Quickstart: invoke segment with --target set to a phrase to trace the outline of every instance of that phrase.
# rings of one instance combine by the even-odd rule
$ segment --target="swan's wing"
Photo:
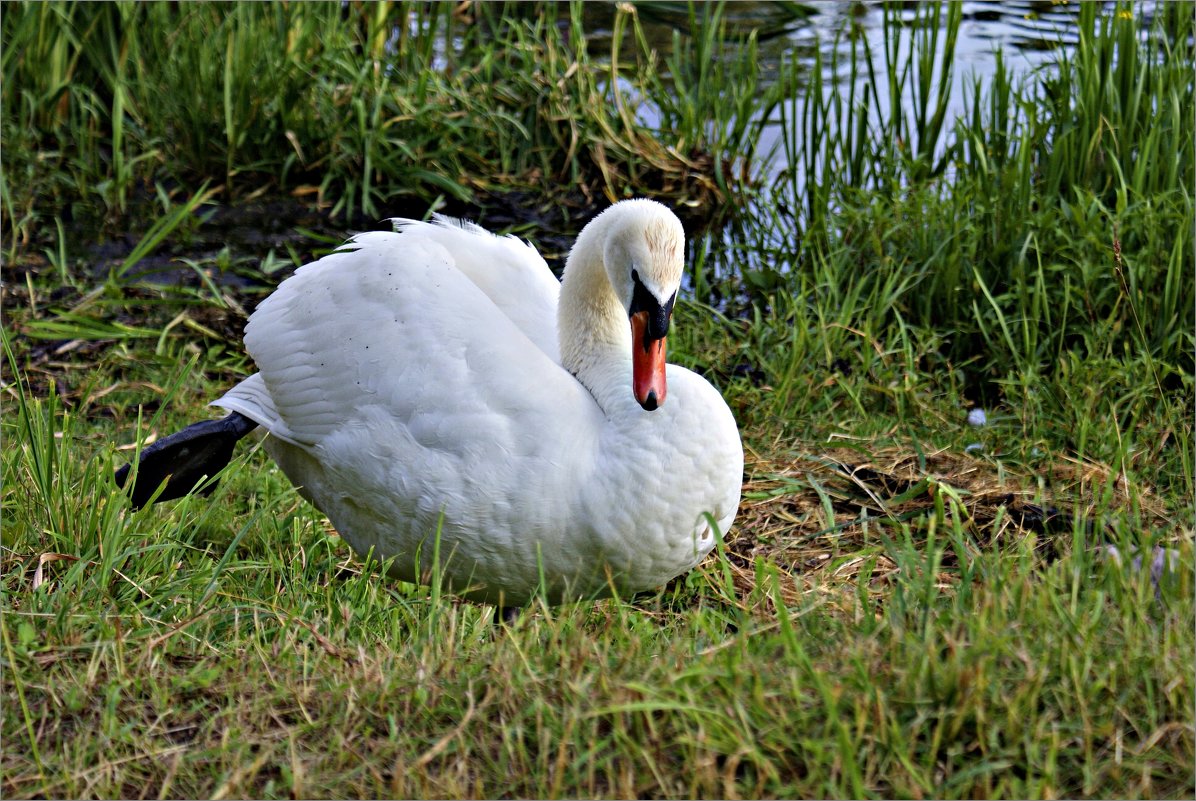
[[[339,428],[353,424],[365,407],[375,407],[427,447],[461,448],[470,438],[487,437],[502,447],[521,447],[516,440],[561,420],[562,403],[583,416],[598,409],[585,389],[549,356],[459,268],[454,254],[431,237],[400,233],[369,232],[355,237],[342,249],[300,269],[259,306],[247,324],[245,342],[260,371],[216,403],[250,416],[283,440],[311,447]]]
[[[473,223],[435,214],[431,223],[395,217],[392,221],[408,243],[428,241],[443,247],[456,267],[467,277],[530,339],[554,361],[559,362],[556,321],[560,284],[537,251],[530,245],[514,236],[498,236]]]
[[[591,566],[602,557],[599,544],[584,536],[563,540],[577,482],[582,482],[602,426],[602,411],[583,386],[532,342],[454,263],[447,249],[428,239],[393,233],[358,235],[347,248],[300,269],[259,306],[247,326],[245,342],[260,371],[215,403],[248,415],[281,441],[265,445],[295,484],[328,516],[355,549],[397,556],[409,564],[424,538],[444,525],[443,540],[466,557],[452,580],[461,587],[471,584],[485,565],[485,582],[512,589],[537,586],[540,554],[554,574]]]

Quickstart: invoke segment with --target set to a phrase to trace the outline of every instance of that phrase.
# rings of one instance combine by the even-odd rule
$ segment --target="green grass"
[[[213,497],[132,513],[112,485],[113,445],[132,443],[140,381],[167,387],[189,375],[152,428],[162,433],[205,413],[198,405],[224,382],[201,379],[176,340],[163,355],[131,368],[120,352],[98,358],[90,382],[121,388],[65,411],[53,395],[21,402],[4,423],[5,697],[4,715],[6,795],[36,795],[630,796],[985,795],[1183,795],[1191,780],[1192,536],[1149,497],[1153,467],[1124,457],[1121,468],[1074,486],[1043,473],[1039,487],[1008,459],[980,460],[969,469],[1005,469],[1004,488],[1064,503],[1101,524],[1090,534],[1083,522],[1038,533],[969,508],[961,471],[911,489],[925,512],[901,520],[912,499],[889,489],[890,516],[821,536],[843,507],[839,489],[807,470],[748,504],[770,501],[717,559],[648,599],[533,610],[508,631],[493,628],[489,610],[381,579],[350,552],[257,451],[240,456]],[[824,399],[809,411],[834,412],[836,426],[870,442],[859,458],[875,465],[894,439],[878,429],[894,420],[872,408],[865,379],[845,382],[866,404],[859,414]],[[1156,592],[1144,572],[1119,569],[1100,554],[1105,541],[1127,553],[1159,543],[1179,548],[1181,566]],[[786,513],[800,513],[813,537],[773,530]],[[772,444],[770,463],[749,468],[764,482],[787,457]],[[953,412],[952,404],[918,399],[908,392],[925,417]],[[827,564],[790,563],[819,539]],[[824,436],[795,440],[814,455],[839,446]],[[754,450],[770,447],[766,427],[747,431]],[[760,558],[743,557],[745,545],[762,549]]]
[[[1192,373],[1194,284],[1182,279],[1193,250],[1193,157],[1192,4],[1161,5],[1149,45],[1139,44],[1141,23],[1125,9],[1099,18],[1097,5],[1081,4],[1078,22],[1080,43],[1073,56],[1063,52],[1055,68],[1015,79],[1001,63],[989,85],[970,82],[970,111],[953,122],[942,118],[947,91],[934,81],[949,58],[959,17],[949,11],[940,31],[938,6],[922,12],[911,33],[891,30],[891,40],[913,37],[907,61],[894,57],[895,41],[880,59],[853,45],[847,71],[864,84],[823,86],[816,67],[809,88],[781,107],[787,113],[784,144],[790,181],[780,189],[777,216],[748,242],[749,276],[758,287],[785,286],[794,272],[848,294],[873,281],[887,287],[889,314],[867,315],[892,326],[898,316],[908,325],[952,332],[941,353],[958,364],[976,360],[980,380],[1007,364],[1022,372],[1042,371],[1069,351],[1089,357],[1141,358],[1160,370],[1156,388],[1172,392],[1178,385],[1163,364]],[[902,85],[917,101],[908,114],[901,111]],[[878,111],[876,96],[883,93],[896,113]],[[776,231],[799,233],[777,241]]]
[[[1152,497],[1159,465],[1123,451],[1119,468],[1079,478],[1053,476],[1063,454],[1047,453],[1031,466],[1005,454],[965,466],[1006,473],[1002,489],[1060,503],[1083,518],[1059,530],[1036,531],[971,511],[949,491],[965,474],[955,470],[914,491],[930,512],[825,533],[844,512],[838,488],[804,468],[769,492],[773,505],[749,514],[724,556],[648,599],[534,611],[510,631],[495,632],[488,610],[382,580],[350,553],[259,452],[241,457],[215,496],[131,514],[111,486],[112,446],[132,443],[147,384],[171,388],[153,429],[163,434],[207,413],[200,405],[246,365],[211,358],[206,379],[187,354],[195,340],[169,337],[160,355],[132,341],[88,360],[87,376],[65,391],[73,407],[64,411],[53,392],[4,418],[6,693],[26,702],[5,704],[5,787],[9,795],[392,795],[779,796],[834,795],[1183,795],[1190,784],[1193,598],[1189,497]],[[979,434],[962,429],[957,401],[944,386],[876,387],[885,374],[844,378],[794,412],[805,433],[777,445],[778,425],[745,380],[725,382],[752,446],[772,460],[750,468],[759,483],[776,474],[794,445],[814,455],[840,448],[844,432],[864,441],[858,459],[883,471],[882,451],[927,443],[959,452],[970,437],[984,437],[998,449],[1024,435],[1016,419]],[[1144,573],[1118,569],[1099,555],[1105,541],[1127,553],[1159,543],[1180,548],[1181,568],[1157,595]],[[740,355],[698,345],[727,336],[686,306],[682,357],[728,371]],[[912,504],[881,481],[881,497],[899,513]],[[775,531],[786,514],[806,524],[797,534]],[[798,561],[818,539],[826,563]],[[768,341],[749,334],[747,346],[764,350]],[[1083,519],[1102,521],[1093,536]]]
[[[557,203],[620,197],[627,186],[650,186],[708,208],[737,194],[745,170],[730,169],[753,140],[747,114],[731,115],[775,102],[773,93],[759,86],[754,62],[722,56],[740,40],[729,38],[716,8],[699,13],[706,35],[678,48],[670,65],[675,85],[689,87],[689,64],[707,65],[680,102],[657,73],[666,67],[644,39],[637,14],[620,6],[612,15],[615,30],[628,33],[629,48],[618,37],[606,62],[589,54],[581,24],[581,6],[478,4],[458,14],[451,4],[392,3],[347,7],[335,3],[174,5],[165,3],[102,4],[58,2],[15,4],[1,22],[4,50],[5,224],[11,249],[42,221],[66,213],[124,220],[131,203],[156,185],[171,187],[212,179],[228,200],[267,191],[296,193],[325,205],[333,216],[376,219],[403,198],[474,202],[497,190],[535,189]],[[666,127],[653,137],[633,120],[640,101],[664,107]],[[732,90],[741,101],[737,108],[720,102]],[[724,65],[717,73],[708,69],[714,57]]]
[[[794,59],[767,88],[755,68],[711,70],[760,42],[729,9],[661,3],[610,11],[611,52],[587,52],[580,7],[482,5],[468,21],[443,6],[51,4],[7,6],[3,15],[3,211],[5,259],[0,580],[1,788],[6,797],[806,797],[810,796],[1189,797],[1196,791],[1194,370],[1192,5],[1163,6],[1148,39],[1132,14],[1080,9],[1080,45],[1043,72],[977,86],[965,119],[940,113],[959,7],[922,8],[919,25],[889,25],[885,52],[841,51],[868,90],[826,84]],[[531,207],[516,229],[553,251],[585,215],[574,207],[634,192],[725,208],[725,227],[694,232],[691,298],[679,302],[669,354],[719,385],[740,422],[748,455],[741,517],[723,546],[700,568],[643,597],[528,610],[510,629],[493,626],[490,609],[387,579],[347,547],[259,450],[244,446],[212,495],[133,512],[110,478],[140,443],[212,414],[203,404],[252,369],[239,342],[246,314],[287,270],[332,248],[357,217],[449,202]],[[254,246],[223,242],[227,209],[293,192],[321,205],[320,224],[277,231],[265,210]],[[782,118],[782,157],[799,166],[770,185],[754,144],[767,108]],[[875,110],[876,92],[901,94],[903,81],[918,87],[915,113],[886,119]],[[645,27],[661,17],[694,34],[655,53]],[[1178,561],[1157,583],[1129,560],[1161,547]],[[660,131],[635,119],[635,97],[660,107]],[[569,210],[546,229],[534,224],[549,207]],[[98,249],[114,232],[131,233],[126,248]],[[975,405],[990,417],[982,429],[964,422]],[[907,61],[895,43],[915,36]]]

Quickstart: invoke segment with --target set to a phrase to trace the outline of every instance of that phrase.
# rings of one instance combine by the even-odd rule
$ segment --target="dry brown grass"
[[[778,449],[746,451],[744,494],[737,523],[726,544],[735,583],[745,598],[757,582],[757,560],[775,564],[797,580],[781,590],[788,604],[805,592],[826,592],[854,584],[866,565],[872,590],[883,590],[897,566],[879,547],[905,524],[914,540],[925,540],[926,526],[918,522],[935,513],[937,503],[942,503],[946,520],[958,515],[970,549],[1005,548],[1032,538],[1033,547],[1043,560],[1051,561],[1070,545],[1071,533],[1077,525],[1098,538],[1110,532],[1110,519],[1134,509],[1154,529],[1174,528],[1169,540],[1191,539],[1191,531],[1179,528],[1149,485],[1128,482],[1109,466],[1060,456],[1042,476],[1020,471],[987,457],[941,449],[919,453],[911,447],[862,441],[803,453]],[[951,570],[938,576],[945,587],[955,580]],[[943,567],[952,567],[953,559],[948,553]]]

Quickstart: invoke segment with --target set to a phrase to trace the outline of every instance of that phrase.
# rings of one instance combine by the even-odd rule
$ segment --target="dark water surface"
[[[735,2],[727,4],[725,14],[729,35],[757,32],[759,66],[766,83],[776,81],[790,59],[812,71],[820,55],[826,81],[848,82],[852,39],[869,45],[879,72],[883,73],[885,40],[885,4],[881,2],[840,2],[836,0],[816,0],[807,3]],[[962,20],[955,44],[946,120],[948,124],[966,111],[966,103],[976,81],[987,87],[996,72],[998,50],[1003,54],[1006,71],[1017,79],[1052,63],[1061,49],[1068,50],[1078,43],[1080,3],[1075,0],[1050,0],[999,2],[995,0],[971,0],[962,4]],[[701,32],[692,30],[685,3],[660,2],[635,6],[648,41],[664,58],[673,51],[673,30],[692,36]],[[610,55],[614,5],[596,2],[586,5],[586,26],[593,56]],[[757,153],[779,155],[780,119],[775,112],[758,145]],[[926,3],[901,2],[898,16],[902,25],[911,29],[925,19]],[[639,118],[650,126],[659,120],[651,104],[643,103],[638,110]],[[1155,2],[1134,6],[1148,28]],[[876,98],[878,114],[890,114],[889,97],[883,92]],[[907,29],[901,36],[902,53],[908,53],[911,38]],[[938,34],[943,35],[948,16],[944,5]],[[1114,13],[1115,3],[1102,2],[1102,13]],[[773,172],[785,169],[783,161],[773,161]],[[837,72],[830,66],[837,60]]]
[[[1081,5],[1075,0],[1015,1],[971,0],[960,5],[960,22],[952,52],[949,79],[944,85],[940,61],[947,37],[948,5],[942,2],[935,30],[932,3],[923,3],[843,2],[819,0],[805,3],[731,2],[724,9],[729,36],[756,31],[758,64],[765,83],[776,84],[791,64],[798,66],[798,81],[790,98],[781,102],[794,122],[815,69],[821,69],[825,93],[833,85],[845,90],[852,80],[851,57],[853,46],[861,61],[854,76],[857,102],[868,82],[862,60],[868,49],[880,84],[878,94],[871,95],[871,122],[911,116],[915,80],[908,81],[895,110],[884,81],[886,43],[897,42],[897,64],[908,58],[915,36],[937,35],[933,87],[945,86],[946,115],[936,152],[942,153],[955,119],[969,114],[978,90],[983,98],[1001,67],[1014,85],[1055,69],[1054,64],[1079,43]],[[749,209],[727,227],[694,244],[690,254],[705,253],[704,271],[716,293],[722,278],[743,273],[768,260],[770,248],[761,249],[760,242],[791,239],[797,232],[766,229],[768,216]],[[783,143],[782,108],[777,107],[765,121],[756,144],[755,171],[761,185],[785,181],[804,187],[808,177],[799,157],[807,143],[799,136],[793,140],[798,157],[790,164]],[[636,12],[648,40],[665,61],[674,48],[674,30],[688,36],[701,35],[700,24],[694,26],[684,3],[637,4]],[[610,54],[613,16],[611,5],[587,5],[587,26],[593,55]],[[1150,34],[1157,3],[1149,2],[1134,5],[1143,38]],[[702,298],[733,314],[746,296]],[[658,127],[658,116],[651,104],[642,101],[637,113],[645,125]],[[1099,2],[1098,16],[1118,13],[1115,2]],[[749,57],[743,51],[730,53],[726,59]],[[955,167],[945,166],[948,181]]]

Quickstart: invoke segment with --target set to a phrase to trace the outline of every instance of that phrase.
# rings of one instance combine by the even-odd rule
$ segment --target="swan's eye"
[[[665,304],[661,304],[653,294],[648,290],[639,277],[637,271],[633,269],[631,274],[633,282],[633,295],[628,315],[633,316],[640,312],[648,312],[648,324],[645,330],[646,339],[651,340],[660,339],[667,335],[671,315],[676,297],[676,291]]]
[[[638,311],[654,311],[661,308],[667,313],[671,313],[676,299],[676,291],[665,304],[661,304],[647,288],[639,277],[637,271],[633,268],[631,275],[633,282],[633,292],[630,313],[634,313]]]

